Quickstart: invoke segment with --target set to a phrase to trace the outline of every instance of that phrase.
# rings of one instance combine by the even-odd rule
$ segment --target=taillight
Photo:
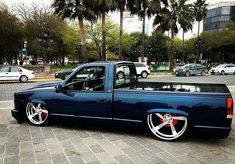
[[[233,117],[233,99],[231,98],[227,98],[227,117],[228,119],[232,119]]]

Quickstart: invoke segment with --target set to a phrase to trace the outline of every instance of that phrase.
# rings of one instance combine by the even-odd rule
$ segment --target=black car
[[[185,65],[180,68],[174,70],[176,76],[188,76],[200,74],[201,76],[205,75],[207,71],[206,70],[206,66],[204,66],[200,64],[187,64]]]

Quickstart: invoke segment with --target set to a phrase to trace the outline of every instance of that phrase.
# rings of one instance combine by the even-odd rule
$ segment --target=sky
[[[33,4],[38,4],[40,6],[50,6],[53,2],[53,0],[0,0],[0,4],[2,2],[11,8],[15,6],[19,3],[25,3],[25,4],[30,6],[33,2]],[[197,24],[194,24],[193,29],[193,30],[186,33],[185,37],[186,39],[189,38],[196,36],[197,32]],[[210,4],[213,3],[224,2],[235,1],[235,0],[207,0],[206,2]],[[118,23],[119,21],[119,14],[115,13],[113,14],[111,14],[111,18],[114,22]],[[179,32],[178,37],[181,38],[182,34],[182,32]],[[189,0],[189,2],[194,2],[197,0]],[[202,26],[201,24],[201,28],[202,30]]]

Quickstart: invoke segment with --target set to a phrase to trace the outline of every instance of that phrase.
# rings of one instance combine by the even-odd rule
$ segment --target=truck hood
[[[48,82],[39,84],[34,86],[29,89],[32,89],[43,88],[54,87],[61,84],[63,82],[61,81],[57,82]]]

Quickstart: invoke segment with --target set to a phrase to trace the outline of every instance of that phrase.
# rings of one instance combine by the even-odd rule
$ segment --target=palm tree
[[[192,29],[192,26],[194,18],[193,12],[193,8],[192,4],[186,3],[189,1],[187,0],[171,0],[168,2],[170,2],[168,6],[167,6],[163,9],[157,14],[156,15],[154,21],[154,25],[157,26],[157,30],[163,33],[166,31],[170,31],[171,33],[171,45],[169,57],[170,61],[170,70],[173,70],[174,64],[174,40],[175,36],[178,32],[180,27],[185,31]]]
[[[194,2],[194,10],[195,18],[198,23],[198,36],[199,38],[200,28],[200,22],[204,19],[206,18],[208,10],[207,9],[208,4],[204,3],[207,1],[205,0],[196,0],[198,1]]]
[[[200,22],[204,19],[206,18],[208,10],[207,9],[208,4],[206,4],[206,0],[196,0],[198,1],[194,2],[194,13],[195,19],[198,23],[198,41],[197,52],[197,56],[199,56],[199,50],[201,45],[200,44],[199,42],[200,38],[199,40],[200,28]]]
[[[54,2],[52,5],[52,6],[54,9],[56,14],[57,14],[63,18],[76,19],[78,19],[79,22],[80,34],[81,43],[83,60],[82,62],[87,62],[86,49],[86,39],[85,35],[84,24],[83,20],[85,19],[90,20],[95,20],[96,18],[96,16],[93,11],[87,3],[87,1],[85,0],[78,0],[74,1],[68,0],[54,0]]]
[[[117,7],[117,1],[115,0],[88,0],[91,2],[89,2],[92,7],[93,11],[95,12],[97,16],[101,16],[102,26],[102,59],[103,61],[107,60],[106,51],[106,24],[105,26],[106,19],[106,13],[108,13],[110,11],[114,11]]]
[[[165,6],[167,4],[167,0],[131,0],[127,2],[127,6],[131,13],[132,14],[136,14],[141,18],[143,22],[142,27],[142,33],[141,56],[141,62],[144,62],[145,50],[145,28],[146,16],[150,17],[154,14],[158,13],[161,9],[161,3],[162,1]]]
[[[126,3],[127,5],[127,0],[119,0],[118,3],[118,8],[120,11],[120,26],[119,41],[119,60],[122,60],[122,47],[123,33],[123,13],[125,9]]]

